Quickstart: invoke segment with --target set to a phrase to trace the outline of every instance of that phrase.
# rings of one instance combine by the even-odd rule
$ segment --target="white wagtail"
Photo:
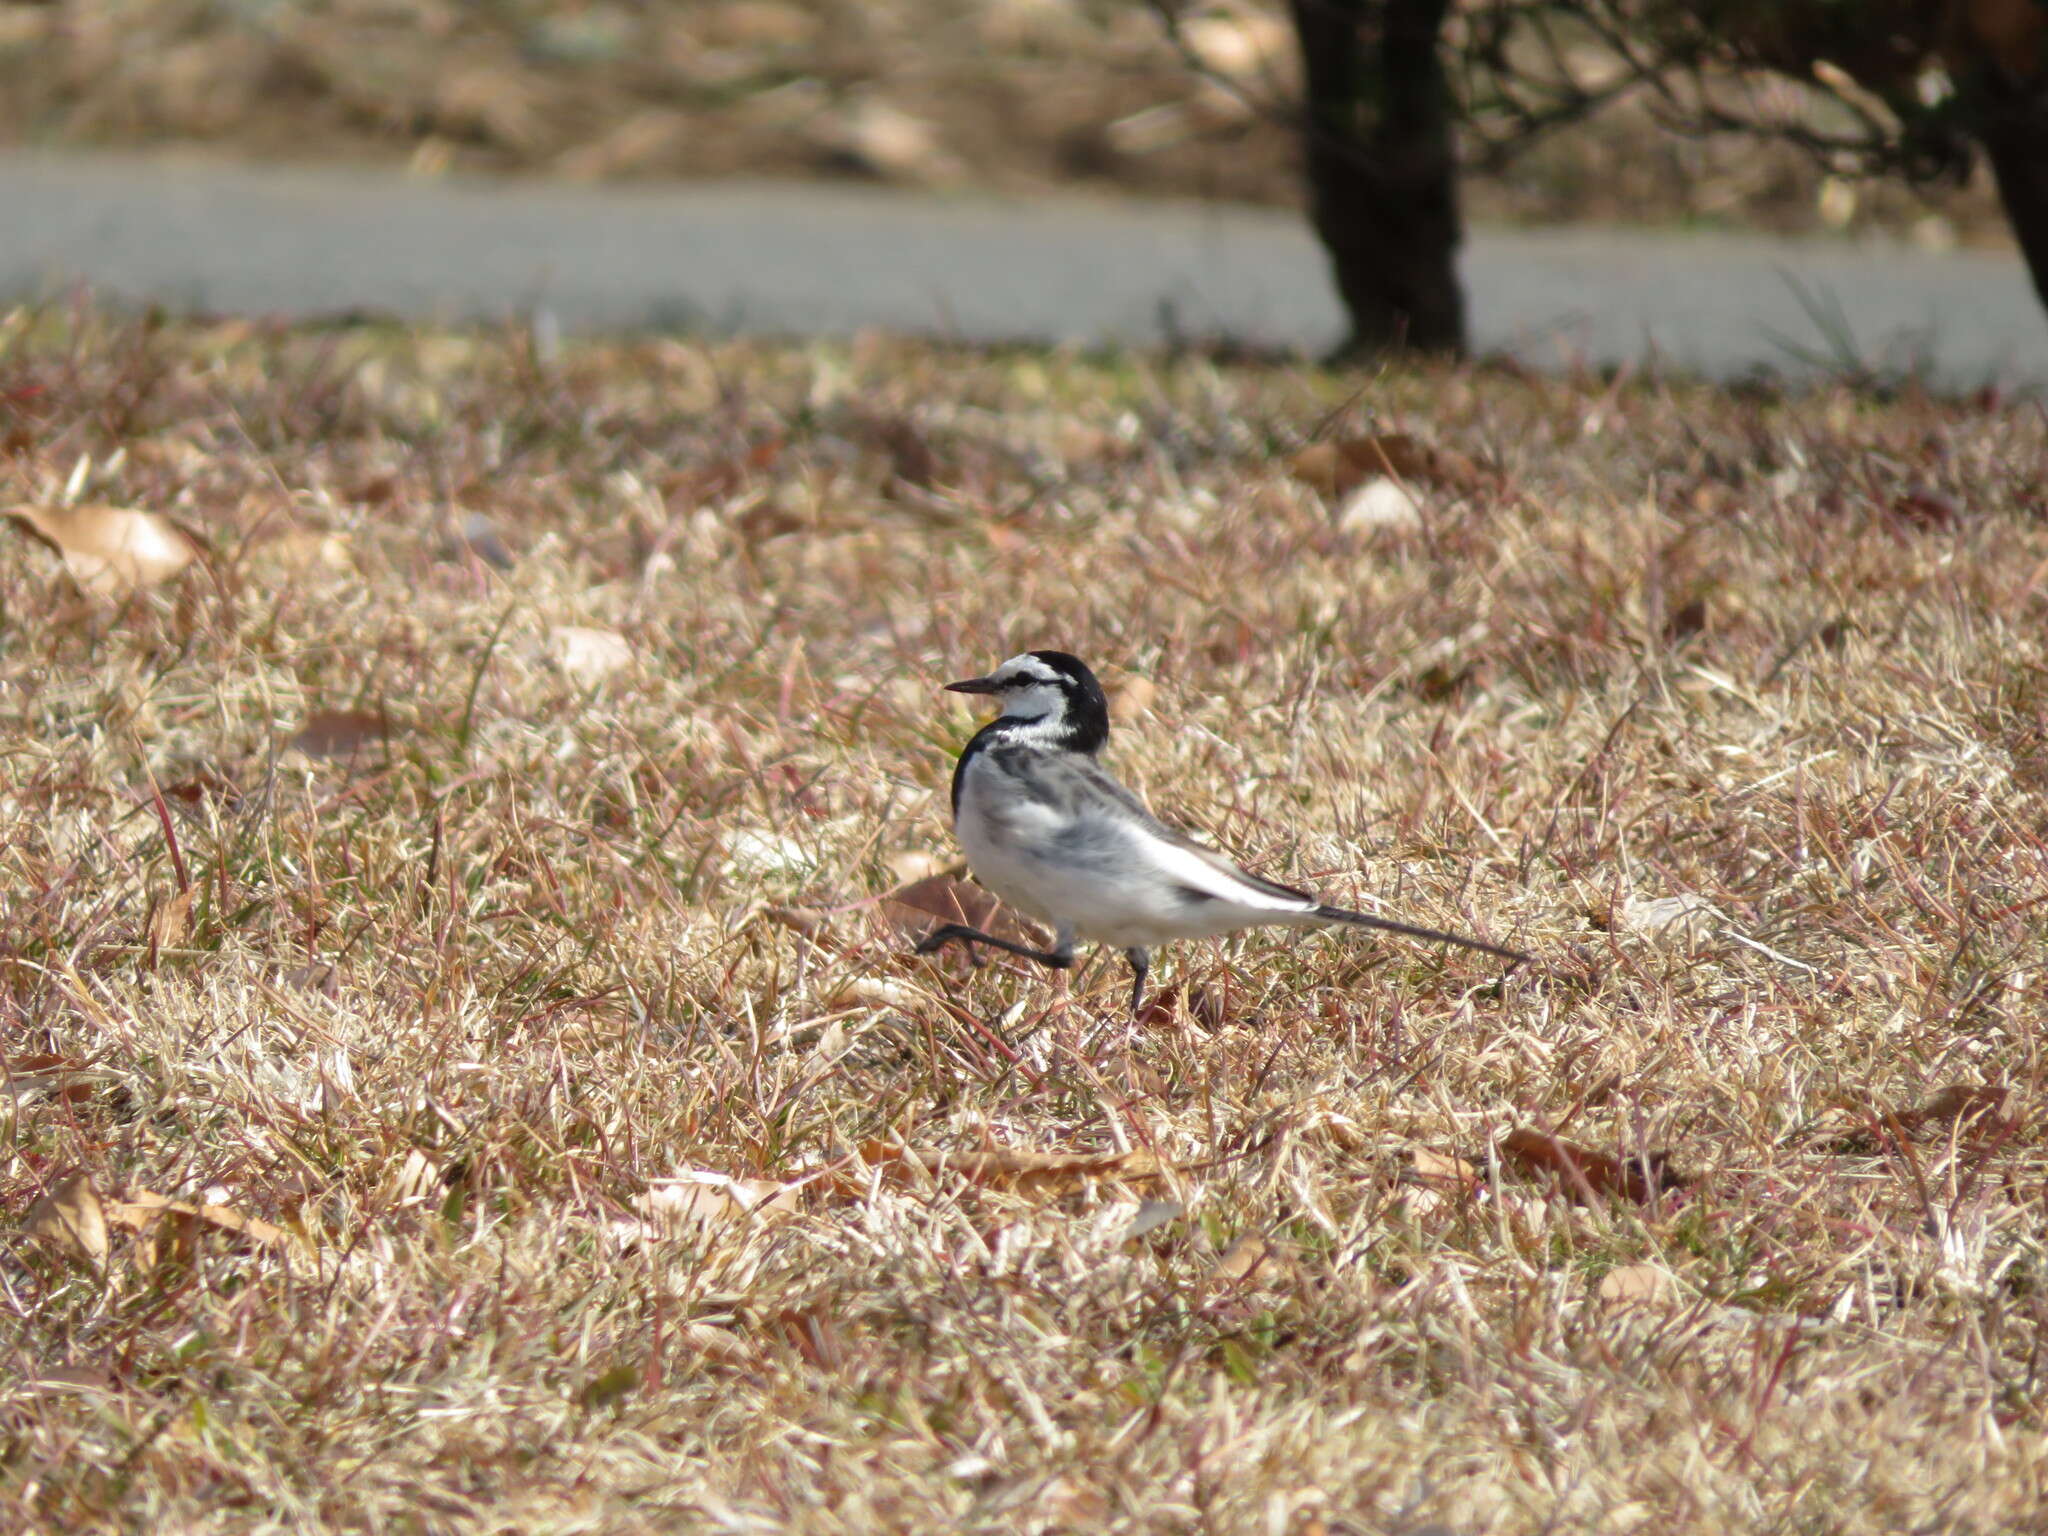
[[[928,933],[914,952],[928,955],[955,941],[985,944],[1055,968],[1071,967],[1077,939],[1120,947],[1133,970],[1132,1011],[1141,1006],[1151,948],[1171,940],[1210,937],[1260,925],[1363,927],[1467,947],[1520,963],[1531,958],[1507,947],[1324,904],[1312,894],[1264,880],[1157,820],[1097,759],[1109,735],[1107,699],[1091,669],[1069,653],[1040,649],[1008,659],[988,676],[946,684],[950,691],[992,696],[1003,711],[973,737],[958,759],[951,790],[956,833],[977,878],[1005,902],[1054,929],[1052,947],[1036,949],[954,922]]]

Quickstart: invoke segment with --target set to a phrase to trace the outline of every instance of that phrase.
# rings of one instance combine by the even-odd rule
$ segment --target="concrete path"
[[[884,327],[978,339],[1155,341],[1176,334],[1322,349],[1341,327],[1320,253],[1297,216],[1232,206],[930,195],[844,185],[715,182],[647,187],[583,187],[539,182],[421,181],[375,171],[245,168],[199,161],[0,153],[0,299],[50,295],[73,283],[178,310],[317,316],[357,310],[445,322],[549,314],[566,329],[701,328],[792,334]],[[2048,324],[2016,256],[1734,236],[1484,230],[1474,234],[1464,261],[1477,345],[1510,349],[1539,366],[1657,356],[1724,376],[1763,366],[1796,373],[1804,356],[1898,366],[1920,361],[1947,384],[2048,382]]]

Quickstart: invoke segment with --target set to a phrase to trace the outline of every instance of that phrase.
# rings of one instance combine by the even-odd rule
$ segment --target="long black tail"
[[[1314,916],[1322,920],[1394,933],[1427,941],[1452,944],[1487,953],[1517,963],[1534,963],[1534,957],[1519,951],[1472,938],[1383,918],[1335,906],[1323,905],[1316,909]]]

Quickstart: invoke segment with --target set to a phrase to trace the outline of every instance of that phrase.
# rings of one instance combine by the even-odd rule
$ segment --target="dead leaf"
[[[870,1168],[881,1168],[887,1181],[901,1185],[930,1182],[946,1171],[957,1174],[975,1184],[1042,1200],[1073,1192],[1092,1182],[1105,1180],[1147,1185],[1161,1180],[1163,1170],[1156,1156],[1142,1149],[1112,1154],[1045,1152],[1000,1147],[968,1151],[917,1148],[873,1139],[861,1145],[861,1160]],[[840,1180],[842,1189],[854,1194],[864,1193],[864,1181]]]
[[[188,1258],[196,1244],[197,1232],[208,1227],[274,1250],[284,1250],[293,1244],[292,1234],[268,1222],[226,1206],[171,1199],[147,1190],[138,1190],[106,1207],[106,1220],[135,1231],[144,1243],[144,1264],[152,1264],[164,1257]]]
[[[1422,508],[1415,495],[1400,482],[1385,476],[1373,476],[1366,479],[1347,495],[1337,516],[1337,527],[1345,533],[1368,533],[1381,530],[1404,532],[1419,530],[1423,525]]]
[[[860,1007],[890,1009],[902,1013],[915,1013],[919,1006],[929,1001],[928,995],[913,985],[886,977],[872,976],[849,977],[831,992],[830,1001],[833,1007]]]
[[[1129,1242],[1173,1221],[1186,1214],[1183,1202],[1172,1200],[1144,1200],[1123,1235],[1123,1241]]]
[[[440,1167],[418,1149],[409,1149],[387,1186],[390,1197],[397,1204],[415,1203],[424,1199],[440,1197],[445,1190]]]
[[[1227,1022],[1222,994],[1211,988],[1184,981],[1173,985],[1153,989],[1134,1019],[1134,1028],[1141,1032],[1151,1029],[1175,1026],[1184,1015],[1187,1020],[1204,1031],[1213,1033]]]
[[[812,1368],[835,1374],[844,1367],[847,1352],[832,1312],[823,1304],[801,1309],[786,1309],[777,1314],[774,1321],[792,1347]]]
[[[1646,1201],[1663,1190],[1683,1187],[1687,1181],[1667,1168],[1669,1153],[1655,1150],[1640,1157],[1620,1158],[1533,1130],[1520,1129],[1509,1132],[1499,1143],[1504,1162],[1524,1172],[1554,1176],[1560,1190],[1573,1199],[1619,1194],[1636,1201]]]
[[[1017,942],[1036,943],[1040,937],[1026,924],[1009,913],[994,896],[980,886],[939,874],[895,889],[882,898],[881,911],[895,930],[906,937],[920,938],[938,924],[959,923]]]
[[[648,1189],[631,1200],[632,1207],[661,1237],[700,1236],[728,1223],[756,1216],[785,1216],[799,1210],[796,1189],[766,1180],[738,1179],[709,1170],[695,1170],[650,1182]]]
[[[731,1331],[709,1323],[693,1322],[676,1329],[674,1335],[678,1349],[687,1349],[723,1364],[737,1364],[746,1361],[752,1355],[745,1342]]]
[[[579,683],[593,684],[631,664],[634,654],[629,641],[615,631],[577,626],[557,626],[550,631],[549,643],[556,662],[566,674]]]
[[[190,776],[162,786],[161,792],[165,800],[174,801],[187,806],[195,806],[209,799],[229,801],[239,798],[240,790],[236,783],[210,766],[201,765]]]
[[[247,560],[252,567],[268,571],[301,574],[317,571],[342,572],[352,567],[353,558],[347,536],[338,532],[294,528],[254,542],[248,547]]]
[[[941,474],[941,463],[927,436],[910,416],[898,414],[873,418],[867,424],[867,433],[888,459],[888,487],[924,489],[933,485]]]
[[[1122,674],[1104,680],[1104,687],[1113,713],[1120,718],[1127,718],[1150,710],[1157,696],[1157,686],[1150,678],[1133,674]]]
[[[1725,922],[1725,916],[1707,899],[1694,893],[1681,893],[1664,897],[1629,896],[1610,915],[1610,927],[1696,946],[1711,937],[1717,924]]]
[[[1204,1277],[1203,1287],[1210,1290],[1247,1288],[1279,1279],[1286,1269],[1285,1260],[1276,1247],[1261,1234],[1249,1232],[1241,1235],[1229,1245]]]
[[[99,1367],[67,1365],[50,1365],[34,1369],[18,1383],[20,1389],[36,1396],[60,1396],[94,1391],[104,1392],[114,1390],[115,1380],[111,1373]]]
[[[104,1267],[109,1245],[106,1210],[88,1175],[80,1171],[71,1173],[49,1188],[28,1213],[25,1226],[29,1234],[79,1254],[96,1267]]]
[[[102,505],[39,507],[25,504],[8,508],[6,514],[61,557],[68,572],[80,588],[97,597],[116,598],[176,575],[204,553],[204,545],[195,534],[162,514]]]
[[[349,710],[318,710],[309,715],[301,729],[290,739],[289,746],[309,756],[331,758],[354,758],[374,742],[387,742],[390,733],[389,721],[381,711]]]
[[[1643,1263],[1616,1267],[1603,1276],[1595,1291],[1602,1303],[1643,1305],[1663,1300],[1675,1289],[1675,1278],[1669,1271],[1655,1264]]]
[[[1693,597],[1668,615],[1662,627],[1662,637],[1667,645],[1675,647],[1683,644],[1706,630],[1708,619],[1708,609],[1704,598]]]
[[[185,939],[195,891],[189,887],[166,898],[152,903],[146,923],[148,966],[155,968],[162,950],[175,948]]]
[[[505,570],[512,568],[516,560],[496,524],[483,513],[472,511],[465,514],[459,523],[450,528],[444,541],[443,550],[445,557],[455,561],[471,556],[496,569]]]
[[[1395,432],[1312,444],[1296,453],[1288,463],[1293,476],[1332,500],[1345,496],[1372,477],[1385,477],[1395,481],[1428,484],[1458,491],[1477,490],[1489,478],[1476,461],[1461,453],[1432,446],[1411,434]]]
[[[1418,1147],[1411,1155],[1411,1166],[1403,1173],[1406,1181],[1443,1189],[1468,1190],[1475,1188],[1482,1178],[1480,1170],[1474,1165],[1461,1158]]]
[[[0,1087],[20,1099],[33,1092],[47,1092],[54,1098],[74,1102],[89,1097],[99,1074],[92,1071],[91,1064],[83,1059],[54,1053],[20,1053],[0,1058]]]
[[[1962,508],[1954,498],[1930,487],[1912,486],[1893,499],[1891,510],[1895,517],[1907,525],[1922,529],[1938,529],[1950,527],[1959,520]]]
[[[1920,1104],[1899,1114],[1897,1118],[1902,1128],[1912,1135],[1960,1121],[1983,1133],[2001,1133],[2017,1126],[2017,1118],[2006,1115],[2005,1110],[2010,1094],[2006,1087],[1990,1085],[1953,1084],[1939,1090]]]
[[[1837,1152],[1867,1157],[1893,1148],[1898,1135],[1917,1139],[1935,1136],[1954,1137],[1958,1145],[1975,1149],[2008,1139],[2024,1127],[2023,1116],[2012,1107],[2010,1089],[1994,1085],[1951,1084],[1932,1093],[1917,1105],[1893,1112],[1865,1097],[1849,1096],[1827,1113],[1834,1129],[1820,1137],[1822,1144]]]

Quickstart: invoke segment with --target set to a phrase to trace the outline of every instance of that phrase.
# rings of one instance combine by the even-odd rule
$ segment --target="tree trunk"
[[[1314,226],[1327,252],[1352,331],[1339,353],[1352,356],[1403,348],[1460,354],[1466,346],[1464,302],[1454,258],[1461,237],[1451,91],[1438,43],[1450,0],[1290,0],[1306,80],[1305,157]]]
[[[2048,305],[2048,0],[1991,4],[1952,0],[1943,51],[1965,122],[1981,144],[1991,166],[2007,217],[2030,269],[2038,296]]]
[[[2037,110],[2030,121],[2018,118],[1987,125],[1982,140],[1995,177],[2003,206],[2031,273],[2037,294],[2048,307],[2048,110]]]

